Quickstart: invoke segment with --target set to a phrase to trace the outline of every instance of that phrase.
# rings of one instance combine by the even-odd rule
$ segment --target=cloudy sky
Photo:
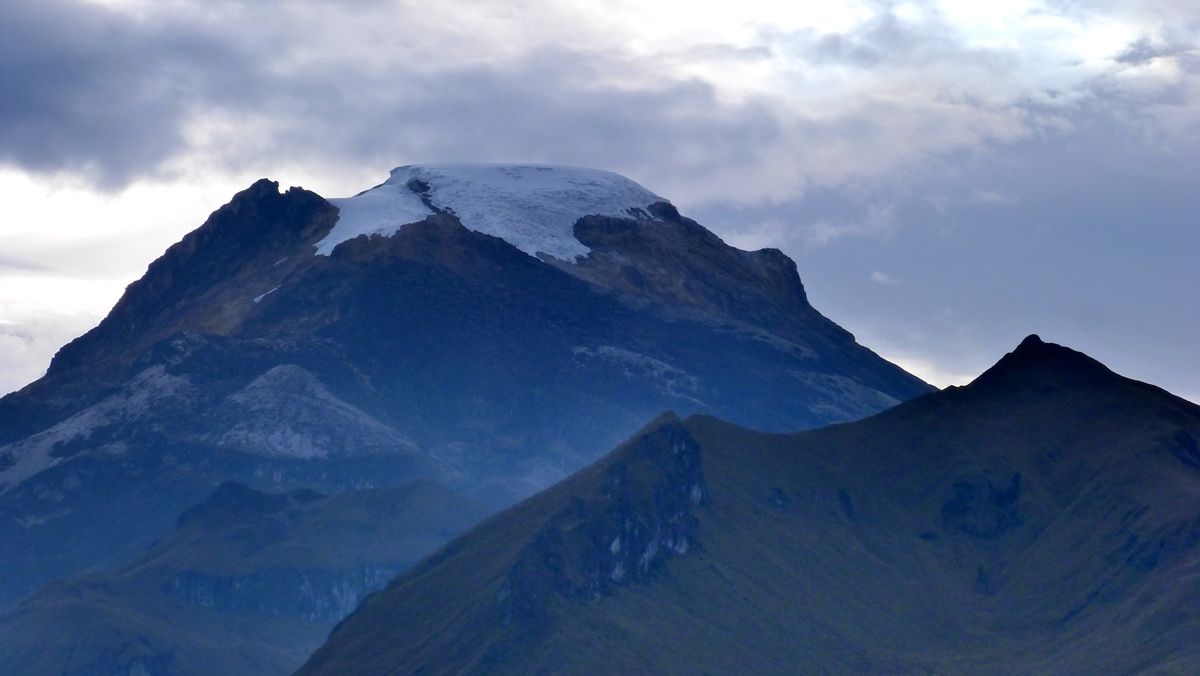
[[[158,254],[255,178],[264,176],[338,197],[378,184],[394,165],[431,161],[544,162],[602,167],[625,174],[676,203],[682,210],[741,248],[779,247],[796,259],[813,303],[872,348],[937,385],[969,381],[1029,332],[1082,349],[1123,372],[1200,402],[1200,7],[1194,0],[790,3],[756,0],[715,3],[639,0],[491,2],[338,0],[3,0],[0,17],[0,392],[38,378],[59,345],[93,325]]]

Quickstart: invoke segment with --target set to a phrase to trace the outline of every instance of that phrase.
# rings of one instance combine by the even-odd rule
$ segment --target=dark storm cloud
[[[141,175],[152,174],[197,143],[186,136],[187,126],[222,114],[242,129],[222,140],[217,163],[234,169],[257,163],[266,152],[276,160],[390,162],[401,157],[472,160],[571,158],[573,162],[612,165],[615,156],[625,168],[649,164],[666,152],[742,154],[746,144],[765,141],[778,133],[776,120],[760,105],[720,106],[710,85],[697,81],[667,81],[648,87],[597,85],[612,71],[631,67],[614,54],[547,48],[498,65],[442,66],[399,61],[385,69],[361,67],[332,55],[297,69],[271,66],[289,47],[255,41],[255,26],[239,25],[232,11],[221,35],[211,25],[193,26],[181,20],[146,19],[68,0],[17,0],[0,6],[0,161],[39,173],[66,172],[84,177],[103,188],[116,188]],[[763,50],[749,49],[730,54],[730,58],[753,58]],[[297,26],[293,37],[303,43],[304,27]]]
[[[0,160],[37,172],[65,171],[82,174],[104,186],[115,186],[162,163],[184,148],[183,124],[190,112],[203,103],[235,100],[251,89],[245,57],[230,45],[182,25],[160,22],[151,24],[92,5],[60,0],[9,0],[0,4],[0,123]]]

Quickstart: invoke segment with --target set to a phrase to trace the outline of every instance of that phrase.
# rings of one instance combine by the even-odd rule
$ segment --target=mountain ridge
[[[1161,390],[1124,378],[1069,348],[1030,341],[970,385],[922,396],[862,420],[789,435],[755,433],[703,415],[663,420],[587,470],[472,529],[365,601],[301,670],[300,674],[406,672],[428,668],[505,673],[607,671],[678,673],[738,670],[775,674],[811,670],[978,672],[1185,669],[1200,662],[1191,638],[1200,624],[1195,558],[1200,552],[1200,470],[1188,462],[1187,441],[1200,433],[1200,408]],[[665,428],[695,441],[705,496],[690,512],[688,546],[647,577],[614,584],[610,575],[569,575],[600,559],[609,574],[625,549],[611,545],[612,533],[594,525],[609,523],[611,473],[647,442],[670,454]],[[505,621],[513,571],[528,569],[529,551],[551,565],[525,605],[524,622]],[[563,576],[593,581],[580,598],[578,583],[553,583]],[[653,522],[652,508],[631,521]],[[651,549],[640,539],[633,560]]]

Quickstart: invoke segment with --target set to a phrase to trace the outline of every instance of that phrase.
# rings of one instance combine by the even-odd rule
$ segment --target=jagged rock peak
[[[549,255],[568,262],[587,254],[590,249],[577,239],[572,228],[584,216],[603,216],[642,219],[651,218],[652,206],[669,203],[630,179],[609,171],[565,166],[510,164],[427,164],[396,167],[386,182],[352,197],[329,200],[340,210],[339,221],[330,234],[318,244],[318,252],[328,255],[339,243],[360,235],[389,235],[403,225],[422,220],[435,213],[453,214],[469,229],[500,237],[532,256]]]
[[[1018,351],[1025,351],[1037,349],[1045,344],[1038,334],[1030,334],[1023,339],[1016,349]]]
[[[321,196],[296,186],[280,194],[277,182],[263,178],[241,191],[196,228],[149,265],[143,277],[129,285],[109,315],[95,328],[62,348],[51,363],[48,373],[53,374],[96,363],[123,351],[146,345],[182,328],[195,328],[175,324],[186,315],[195,315],[204,298],[212,299],[210,312],[219,316],[229,304],[219,297],[221,288],[241,289],[242,278],[257,259],[265,268],[291,250],[324,236],[332,226],[338,213]]]
[[[1090,382],[1120,378],[1101,363],[1085,354],[1059,344],[1043,341],[1037,334],[1030,334],[1019,345],[976,379],[973,384],[1005,383],[1020,385],[1034,385],[1086,380]]]
[[[1093,367],[1106,368],[1103,364],[1084,353],[1060,344],[1042,340],[1038,334],[1031,334],[1026,337],[1007,355],[1016,358],[1020,361],[1025,362],[1038,360],[1063,365],[1073,363],[1081,366],[1086,365]]]

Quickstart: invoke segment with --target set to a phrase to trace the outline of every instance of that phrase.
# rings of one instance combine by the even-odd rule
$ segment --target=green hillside
[[[434,483],[423,481],[397,488],[352,491],[329,497],[305,490],[270,495],[233,483],[224,484],[206,501],[181,515],[176,532],[115,572],[86,574],[51,584],[0,618],[0,673],[33,675],[70,674],[171,674],[184,676],[285,674],[294,670],[322,642],[332,625],[355,608],[360,599],[470,525],[485,513],[481,507]]]
[[[370,598],[337,628],[300,674],[456,673],[795,673],[799,672],[1078,673],[1200,671],[1200,408],[1157,388],[1120,377],[1082,354],[1031,337],[974,382],[917,399],[863,421],[792,435],[762,435],[705,417],[660,419],[600,462],[472,529]]]

